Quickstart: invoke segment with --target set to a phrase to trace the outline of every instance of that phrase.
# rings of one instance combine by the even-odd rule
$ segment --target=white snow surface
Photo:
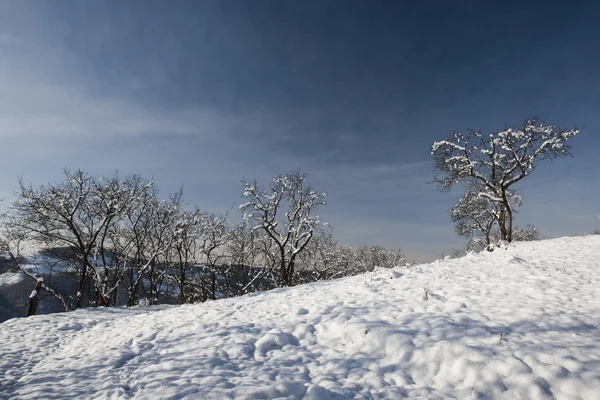
[[[21,399],[117,398],[156,399],[397,399],[401,398],[456,399],[600,399],[600,235],[515,244],[492,252],[391,270],[377,270],[370,274],[193,305],[93,309],[10,320],[0,325],[0,398]]]

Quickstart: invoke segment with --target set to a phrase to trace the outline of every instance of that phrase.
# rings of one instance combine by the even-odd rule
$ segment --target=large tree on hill
[[[571,148],[567,141],[579,132],[576,128],[566,129],[540,122],[537,118],[526,119],[520,128],[508,128],[503,131],[485,134],[481,131],[470,130],[465,133],[456,131],[444,140],[433,143],[431,150],[435,163],[435,168],[439,175],[434,178],[440,190],[449,190],[457,183],[477,182],[485,189],[477,195],[487,198],[498,207],[498,223],[502,240],[513,241],[513,211],[510,198],[513,186],[532,173],[539,161],[572,155]]]
[[[324,223],[318,215],[314,215],[319,206],[326,204],[325,198],[327,194],[314,191],[306,181],[306,174],[295,171],[290,173],[277,176],[265,187],[259,186],[256,181],[248,182],[244,181],[244,190],[242,196],[249,201],[239,207],[244,214],[245,219],[251,221],[254,225],[253,229],[262,229],[274,243],[278,251],[280,269],[279,284],[289,286],[294,283],[295,264],[298,256],[306,247],[315,233]]]

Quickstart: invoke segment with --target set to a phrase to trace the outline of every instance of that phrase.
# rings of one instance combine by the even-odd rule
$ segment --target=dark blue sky
[[[0,120],[0,136],[14,153],[0,161],[2,194],[14,190],[18,172],[36,183],[59,179],[61,167],[84,168],[97,175],[115,170],[155,177],[166,192],[184,186],[188,202],[219,212],[239,203],[241,177],[265,178],[300,166],[318,188],[329,192],[331,205],[322,211],[336,228],[335,234],[343,243],[397,245],[416,258],[427,259],[461,246],[446,215],[457,195],[437,193],[434,186],[425,183],[431,178],[430,144],[456,129],[498,130],[521,122],[526,116],[539,115],[548,122],[565,126],[580,125],[583,133],[573,141],[576,157],[543,166],[521,188],[526,197],[517,222],[534,223],[548,236],[588,232],[599,227],[597,213],[600,139],[596,133],[600,127],[600,7],[591,2],[526,2],[273,1],[0,1]]]

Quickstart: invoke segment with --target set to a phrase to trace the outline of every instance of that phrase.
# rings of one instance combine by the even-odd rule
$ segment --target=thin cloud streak
[[[417,6],[409,19],[403,7],[387,11],[367,4],[340,9],[335,2],[305,6],[266,2],[263,9],[252,6],[228,7],[219,2],[165,4],[156,1],[137,11],[134,3],[115,4],[99,1],[74,5],[64,2],[0,2],[0,138],[6,151],[0,161],[0,199],[15,189],[18,173],[34,184],[60,180],[62,167],[83,168],[95,175],[111,174],[114,169],[154,178],[164,194],[184,187],[186,202],[218,213],[240,203],[241,178],[265,180],[298,167],[305,171],[316,190],[328,191],[330,204],[321,214],[336,227],[335,234],[342,243],[399,246],[415,258],[428,260],[461,245],[447,214],[459,193],[441,194],[430,183],[433,167],[428,146],[457,128],[500,129],[506,124],[520,123],[524,113],[538,112],[551,123],[585,123],[581,141],[576,137],[576,159],[557,161],[557,168],[540,169],[522,186],[526,201],[517,217],[517,224],[534,223],[545,234],[585,232],[598,222],[595,210],[588,225],[585,215],[599,196],[595,131],[600,127],[596,114],[598,89],[594,75],[599,60],[591,56],[571,57],[571,49],[585,49],[586,43],[572,40],[593,35],[568,36],[572,29],[551,33],[563,46],[549,39],[532,50],[530,45],[546,37],[519,23],[517,41],[493,22],[487,36],[472,38],[473,24],[463,24],[443,37],[430,29],[413,39],[412,29],[423,29],[417,17],[425,15],[431,24],[456,25],[453,18],[438,18]],[[454,6],[435,10],[468,22],[471,17]],[[569,10],[578,29],[590,30],[586,15]],[[553,50],[568,63],[535,64]],[[496,10],[479,5],[482,21],[498,21]],[[521,5],[516,20],[525,20],[538,12]],[[513,45],[488,46],[487,39],[513,40]],[[514,21],[513,11],[502,9],[502,20]],[[514,59],[523,60],[524,66],[513,67]]]

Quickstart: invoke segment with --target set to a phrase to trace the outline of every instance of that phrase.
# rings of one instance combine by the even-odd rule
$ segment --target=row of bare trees
[[[153,181],[134,175],[121,178],[118,173],[106,178],[95,178],[83,171],[65,171],[63,182],[34,187],[20,180],[17,195],[4,219],[4,249],[21,269],[33,276],[22,264],[20,253],[23,248],[44,251],[48,260],[74,281],[73,293],[51,292],[68,308],[78,308],[90,304],[102,306],[121,304],[155,303],[176,299],[181,303],[235,296],[254,291],[365,272],[376,266],[387,267],[403,264],[407,261],[399,250],[387,250],[379,247],[347,248],[339,245],[317,212],[326,202],[326,195],[312,189],[301,172],[297,171],[277,176],[265,185],[243,180],[242,196],[245,202],[239,207],[244,221],[232,226],[228,213],[217,215],[197,209],[183,210],[181,191],[161,199]],[[513,225],[514,213],[523,200],[514,187],[534,171],[539,161],[572,155],[568,141],[579,131],[545,124],[534,118],[525,120],[522,126],[488,134],[478,131],[454,132],[447,138],[432,145],[439,190],[450,190],[457,184],[464,184],[464,192],[450,212],[459,234],[469,239],[469,247],[474,250],[485,248],[495,241],[531,240],[540,236],[535,228],[518,229]]]
[[[50,287],[50,292],[60,300],[66,310],[90,305],[101,306],[152,304],[163,302],[193,302],[241,295],[249,292],[360,273],[378,266],[387,267],[404,264],[407,260],[399,250],[387,250],[380,247],[343,247],[336,242],[328,226],[316,213],[325,203],[326,194],[313,190],[306,180],[306,175],[298,171],[278,176],[263,187],[255,181],[244,181],[242,196],[246,202],[239,207],[242,214],[241,222],[233,225],[229,218],[231,212],[219,215],[196,209],[187,210],[182,207],[182,191],[161,198],[154,182],[136,175],[122,177],[117,173],[109,177],[96,178],[81,170],[65,170],[63,182],[33,187],[20,180],[16,197],[3,220],[5,251],[19,268],[35,279],[30,263],[35,263],[72,282],[72,290],[56,290]],[[38,254],[24,260],[21,254]]]

